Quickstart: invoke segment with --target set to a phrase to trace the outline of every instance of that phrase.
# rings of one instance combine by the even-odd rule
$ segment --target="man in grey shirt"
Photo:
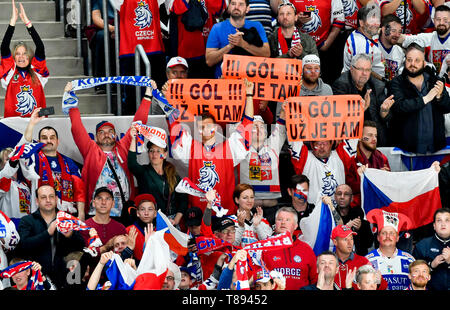
[[[302,84],[300,92],[300,96],[322,96],[333,95],[333,92],[331,86],[323,82],[323,81],[320,77],[321,70],[320,65],[320,58],[314,54],[310,54],[305,56],[302,60],[302,69],[303,73],[302,78]]]

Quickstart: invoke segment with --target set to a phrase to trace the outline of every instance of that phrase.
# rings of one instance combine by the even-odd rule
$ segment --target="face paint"
[[[300,184],[297,184],[296,188],[293,193],[295,197],[299,199],[304,201],[305,202],[307,201],[308,193]]]

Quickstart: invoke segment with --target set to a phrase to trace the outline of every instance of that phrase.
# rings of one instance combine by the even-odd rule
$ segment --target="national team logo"
[[[393,60],[385,59],[385,75],[386,79],[391,80],[398,74],[399,66],[398,67],[398,62]]]
[[[323,183],[322,190],[323,195],[330,196],[330,197],[333,196],[338,185],[338,183],[335,178],[331,171],[327,171],[329,172],[325,172],[325,176],[326,177],[322,178]]]
[[[37,105],[36,99],[34,98],[33,93],[33,89],[28,85],[23,85],[25,86],[20,86],[21,90],[16,96],[17,100],[17,104],[16,105],[17,107],[16,112],[21,113],[21,117],[31,113]]]
[[[397,9],[395,13],[400,19],[402,23],[403,24],[404,24],[405,18],[405,5],[404,1],[401,1],[401,2]],[[409,25],[412,19],[412,13],[409,7],[409,5],[410,4],[406,3],[406,25]]]
[[[344,9],[344,13],[346,17],[351,16],[354,14],[357,9],[357,7],[356,0],[342,0],[342,2]]]
[[[317,31],[318,29],[322,24],[319,14],[319,10],[313,5],[309,6],[307,5],[305,10],[311,12],[311,17],[312,19],[308,22],[304,24],[303,23],[302,30],[308,33],[311,33]]]
[[[136,17],[135,19],[136,23],[133,25],[140,27],[140,29],[142,29],[150,26],[152,22],[152,14],[147,3],[143,1],[139,1],[138,4],[137,9],[136,7],[135,12]]]
[[[198,187],[206,192],[215,187],[216,183],[219,183],[219,177],[216,171],[215,170],[215,165],[211,162],[213,161],[205,161],[202,163],[204,163],[203,167],[199,169],[200,178],[199,176],[198,183],[199,181]]]
[[[299,255],[295,255],[293,259],[295,261],[293,262],[300,263],[302,261],[301,257]]]

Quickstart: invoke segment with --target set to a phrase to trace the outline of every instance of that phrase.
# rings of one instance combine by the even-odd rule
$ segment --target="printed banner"
[[[247,78],[249,81],[254,82],[254,89],[253,98],[263,100],[283,101],[290,97],[295,97],[299,95],[301,86],[302,66],[302,60],[285,58],[268,58],[225,54],[222,67],[223,77],[227,79],[242,79]]]
[[[240,80],[210,79],[174,79],[169,82],[166,98],[170,104],[180,112],[177,120],[181,122],[190,122],[194,121],[194,116],[207,112],[211,113],[215,117],[217,122],[240,122],[244,113],[246,97],[244,81]]]
[[[358,95],[335,95],[333,96],[322,96],[292,97],[287,99],[286,116],[287,137],[289,141],[312,141],[329,140],[352,139],[361,138],[364,119],[364,111],[362,98]]]

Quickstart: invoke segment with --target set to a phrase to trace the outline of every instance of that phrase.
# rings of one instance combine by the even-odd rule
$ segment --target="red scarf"
[[[282,33],[281,28],[282,27],[279,27],[277,33],[278,37],[279,55],[287,54],[289,50],[286,39],[285,38]],[[295,46],[297,43],[301,43],[301,39],[297,28],[295,26],[293,35],[292,37],[291,46]]]
[[[48,184],[54,187],[56,191],[61,193],[61,200],[66,201],[72,202],[74,197],[73,184],[72,178],[70,172],[68,165],[64,160],[61,154],[57,153],[57,156],[61,171],[60,183],[58,183],[53,176],[53,173],[47,158],[43,152],[40,150],[38,154],[39,158],[39,177],[40,175],[39,184],[40,187],[43,184]]]

